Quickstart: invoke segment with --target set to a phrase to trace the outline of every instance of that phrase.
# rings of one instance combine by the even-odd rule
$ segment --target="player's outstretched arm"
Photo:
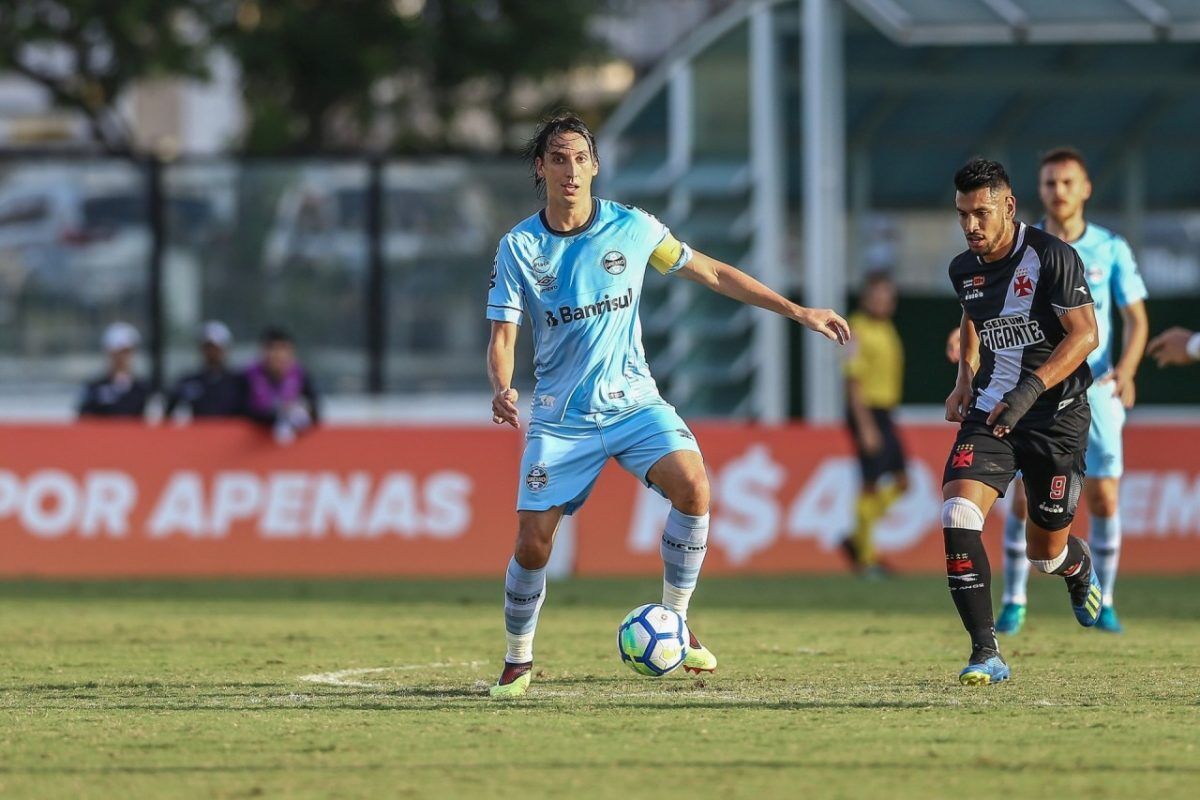
[[[494,392],[492,403],[492,421],[496,424],[508,424],[515,428],[519,428],[519,412],[517,407],[518,393],[511,385],[515,362],[515,348],[518,332],[518,324],[493,320],[487,354],[487,364],[488,376]]]
[[[851,335],[847,322],[833,310],[806,308],[790,301],[744,272],[698,251],[694,251],[690,261],[678,270],[678,274],[729,298],[774,312],[799,323],[841,344],[849,342]]]
[[[1091,303],[1064,311],[1059,318],[1066,334],[1052,352],[1044,364],[1018,382],[1017,386],[1006,394],[1003,401],[997,404],[989,416],[987,424],[994,424],[993,434],[999,437],[1005,436],[1033,404],[1041,393],[1063,381],[1074,372],[1098,344],[1097,326],[1093,307]]]
[[[1180,326],[1175,326],[1161,333],[1150,342],[1147,351],[1150,356],[1155,359],[1160,368],[1172,365],[1186,365],[1200,360],[1200,332],[1195,332]]]

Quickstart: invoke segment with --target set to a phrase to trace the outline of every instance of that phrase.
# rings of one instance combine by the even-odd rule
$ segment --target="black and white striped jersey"
[[[1081,259],[1070,245],[1043,231],[1019,222],[1011,253],[1001,261],[986,263],[968,250],[953,258],[948,273],[962,306],[974,324],[980,340],[980,365],[973,382],[973,412],[988,414],[1021,377],[1043,365],[1066,334],[1058,317],[1066,311],[1093,303]],[[1093,378],[1085,360],[1064,382],[1046,390],[1022,420],[1035,425],[1051,420],[1062,409],[1082,399]]]

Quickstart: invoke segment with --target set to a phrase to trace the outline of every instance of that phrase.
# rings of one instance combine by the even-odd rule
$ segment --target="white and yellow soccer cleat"
[[[532,661],[520,664],[513,664],[505,661],[505,667],[497,683],[489,688],[490,696],[494,699],[507,699],[520,697],[526,694],[531,681]]]
[[[714,672],[717,667],[717,659],[715,655],[700,643],[693,632],[689,630],[689,643],[687,653],[682,665],[686,671],[695,673]]]

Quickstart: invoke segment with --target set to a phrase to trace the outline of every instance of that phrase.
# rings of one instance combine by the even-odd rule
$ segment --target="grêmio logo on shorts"
[[[611,312],[631,307],[633,296],[633,289],[631,288],[623,295],[613,298],[607,294],[601,299],[596,302],[582,306],[574,307],[565,305],[560,307],[557,314],[549,310],[545,311],[547,327],[553,328],[561,324],[565,325],[575,321],[604,315]]]
[[[984,323],[978,335],[984,346],[993,352],[1021,348],[1044,341],[1045,337],[1037,321],[1017,315],[994,318]]]

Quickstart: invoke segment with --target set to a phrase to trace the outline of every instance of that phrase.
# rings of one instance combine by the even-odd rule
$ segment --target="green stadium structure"
[[[695,247],[745,267],[765,281],[803,298],[805,305],[845,307],[847,290],[866,268],[894,267],[908,294],[948,295],[941,273],[955,246],[949,175],[966,158],[980,152],[1008,163],[1023,209],[1037,209],[1034,179],[1038,152],[1068,142],[1087,152],[1096,189],[1091,208],[1104,222],[1110,220],[1138,247],[1151,233],[1147,213],[1200,210],[1200,152],[1193,143],[1200,119],[1200,4],[1183,0],[780,0],[734,4],[680,43],[632,91],[601,132],[602,193],[647,207]],[[796,409],[788,393],[802,375],[804,416],[813,421],[833,421],[842,414],[837,352],[816,337],[803,337],[803,352],[789,353],[789,330],[781,320],[743,308],[684,283],[650,281],[643,302],[646,343],[660,384],[685,415],[780,420]],[[1194,230],[1181,246],[1193,255],[1153,279],[1175,294],[1200,294]],[[900,218],[916,247],[887,248],[888,232],[871,231],[873,216],[880,212],[926,212],[927,219]]]

